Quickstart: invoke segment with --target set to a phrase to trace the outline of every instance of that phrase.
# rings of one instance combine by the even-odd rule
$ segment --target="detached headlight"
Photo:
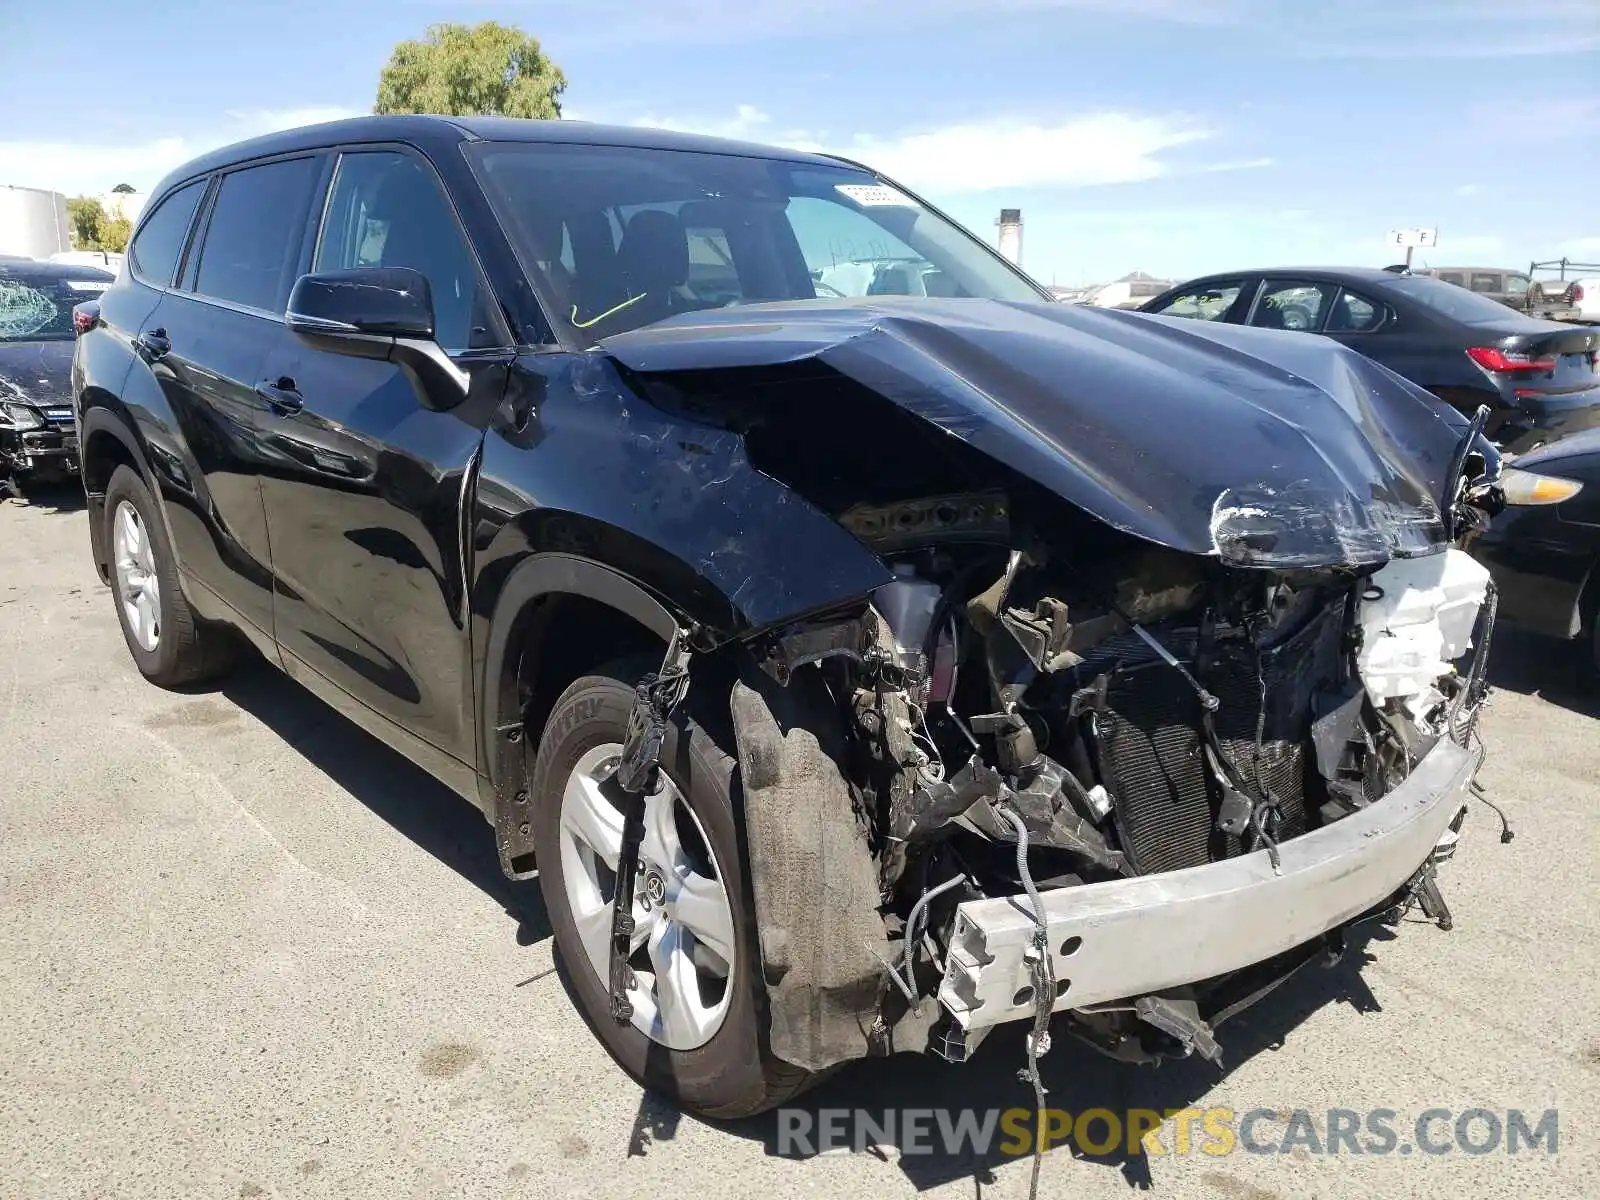
[[[18,430],[30,430],[43,427],[45,423],[41,414],[29,405],[16,402],[0,402],[0,419]]]
[[[1511,505],[1534,506],[1558,504],[1571,498],[1580,492],[1583,486],[1580,482],[1511,467],[1503,469],[1500,485],[1504,491],[1507,503]]]

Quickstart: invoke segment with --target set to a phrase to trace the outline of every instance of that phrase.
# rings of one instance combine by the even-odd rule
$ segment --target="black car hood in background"
[[[1431,553],[1446,541],[1438,500],[1461,431],[1441,418],[1426,393],[1364,357],[1320,337],[1075,306],[988,301],[875,298],[861,301],[759,304],[687,314],[602,340],[599,348],[633,371],[652,373],[820,361],[1030,478],[1114,527],[1166,546],[1243,565],[1280,568],[1381,564],[1391,557]]]
[[[70,375],[75,343],[69,339],[33,342],[0,342],[0,378],[10,385],[10,389],[0,388],[0,397],[9,398],[12,389],[25,399],[40,404],[69,404],[71,394]]]

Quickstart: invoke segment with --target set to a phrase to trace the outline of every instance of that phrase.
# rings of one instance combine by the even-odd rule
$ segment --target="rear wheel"
[[[129,650],[141,673],[152,682],[168,688],[203,681],[222,673],[232,662],[234,644],[228,631],[204,625],[190,607],[179,586],[176,562],[153,496],[141,477],[128,466],[119,466],[112,475],[105,496],[106,545],[110,548],[112,584],[118,619]]]
[[[617,1024],[610,1012],[609,971],[611,917],[624,816],[600,789],[620,758],[634,696],[632,684],[651,664],[637,663],[608,668],[575,681],[557,702],[546,727],[532,779],[533,819],[541,888],[572,999],[613,1058],[641,1084],[667,1094],[692,1111],[717,1119],[745,1116],[781,1104],[810,1082],[810,1072],[775,1060],[767,1050],[767,1019],[753,909],[734,812],[737,784],[734,759],[694,720],[681,717],[670,726],[663,749],[659,788],[645,800],[645,833],[635,885],[629,1024]]]

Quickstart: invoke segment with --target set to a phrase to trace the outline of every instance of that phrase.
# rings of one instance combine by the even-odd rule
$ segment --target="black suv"
[[[888,180],[833,157],[584,123],[396,117],[337,122],[241,144],[179,168],[153,192],[118,281],[80,315],[74,383],[94,555],[139,671],[169,687],[223,672],[240,640],[483,809],[510,877],[538,876],[573,999],[618,1062],[699,1112],[730,1116],[774,1105],[837,1062],[909,1048],[961,1059],[997,1023],[1067,1013],[1067,1026],[1124,1059],[1218,1052],[1212,1026],[1338,940],[1345,925],[1413,895],[1443,921],[1433,855],[1452,838],[1480,751],[1471,734],[1488,619],[1481,569],[1450,545],[1494,498],[1494,450],[1404,381],[1330,342],[1059,305],[976,239]],[[1385,597],[1415,590],[1403,618],[1446,658],[1399,669]]]

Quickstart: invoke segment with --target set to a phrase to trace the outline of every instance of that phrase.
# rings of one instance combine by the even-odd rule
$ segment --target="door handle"
[[[158,360],[166,356],[171,351],[171,342],[164,328],[156,328],[139,334],[136,340],[138,345],[148,359],[152,361]]]
[[[304,398],[296,388],[293,380],[286,377],[281,377],[274,380],[263,381],[255,386],[255,393],[269,405],[278,414],[287,416],[299,413],[304,408]]]

